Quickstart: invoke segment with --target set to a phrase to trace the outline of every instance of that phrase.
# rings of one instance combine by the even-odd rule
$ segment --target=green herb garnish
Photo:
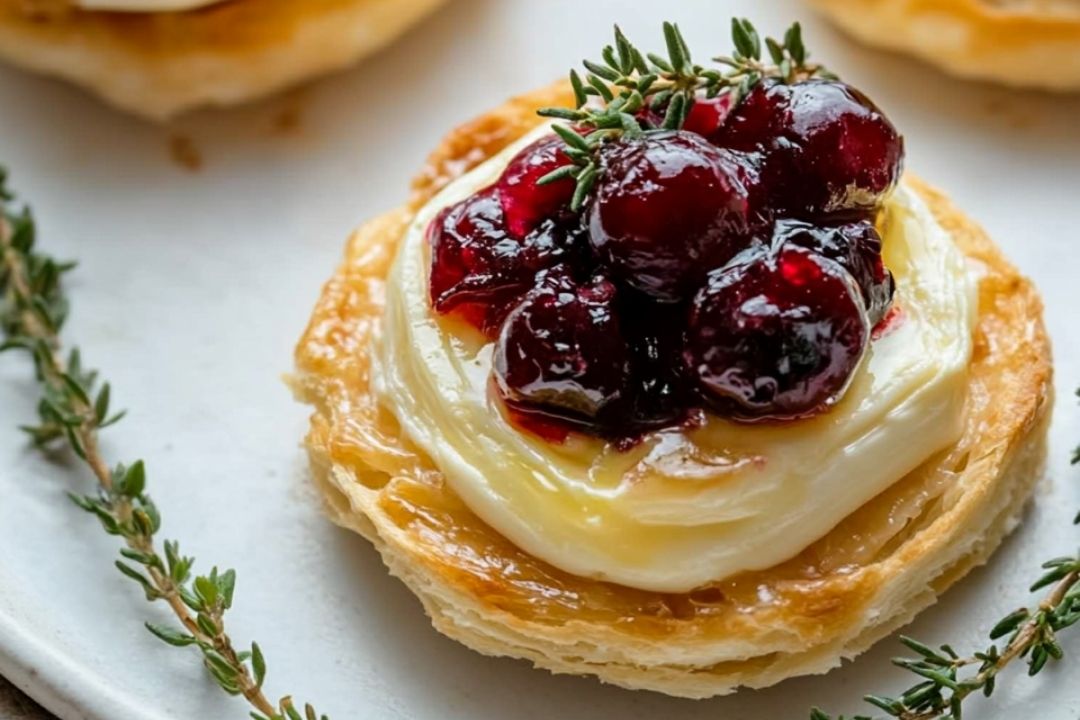
[[[867,696],[863,699],[890,717],[902,720],[962,720],[965,700],[978,692],[989,698],[993,694],[1000,674],[1016,660],[1026,660],[1029,676],[1036,676],[1052,661],[1062,660],[1064,651],[1057,638],[1058,633],[1080,623],[1080,555],[1053,559],[1042,565],[1043,574],[1029,589],[1033,593],[1051,586],[1051,592],[1037,605],[1012,612],[999,621],[988,634],[991,644],[985,650],[961,657],[949,644],[936,649],[909,637],[902,637],[901,641],[917,657],[893,659],[894,664],[918,676],[921,680],[897,697]],[[845,720],[845,716],[834,717],[816,708],[811,711],[810,720]],[[846,720],[877,720],[872,716],[856,715]],[[1073,521],[1080,526],[1080,514]]]
[[[207,670],[224,692],[245,698],[255,711],[250,714],[256,720],[327,720],[308,705],[301,714],[288,696],[273,705],[262,690],[267,670],[265,658],[256,642],[247,651],[237,651],[226,631],[224,616],[232,605],[237,573],[231,570],[193,577],[194,558],[183,556],[176,542],[164,541],[159,552],[157,537],[161,524],[160,512],[146,492],[146,468],[142,461],[110,468],[99,447],[99,432],[124,416],[111,411],[110,384],[98,382],[97,372],[84,368],[77,348],[64,354],[60,334],[70,307],[60,281],[75,265],[58,261],[35,250],[35,223],[28,209],[14,212],[7,205],[14,199],[6,187],[6,171],[0,169],[0,352],[23,350],[32,358],[42,394],[38,409],[38,424],[21,428],[40,449],[64,442],[89,468],[98,482],[98,492],[88,495],[69,494],[76,505],[97,517],[107,533],[124,541],[116,566],[122,574],[139,584],[149,601],[165,601],[179,622],[179,628],[146,623],[147,630],[165,642],[177,647],[196,646]]]
[[[699,97],[714,98],[723,93],[733,93],[732,103],[737,103],[763,80],[769,78],[792,83],[816,77],[836,78],[821,65],[810,63],[799,23],[793,23],[780,42],[770,37],[763,40],[750,20],[733,18],[732,37],[735,49],[732,55],[713,58],[714,66],[703,66],[694,62],[687,44],[677,25],[665,21],[663,28],[667,55],[644,54],[628,40],[619,27],[615,26],[615,43],[603,49],[600,62],[586,60],[584,78],[574,69],[569,74],[575,97],[575,108],[544,108],[538,111],[541,116],[569,121],[571,126],[557,125],[553,128],[566,143],[565,151],[573,163],[556,170],[540,180],[541,185],[572,177],[577,182],[571,208],[579,211],[602,171],[598,156],[604,143],[623,136],[634,137],[652,130],[676,130],[682,128],[693,105]],[[664,116],[658,128],[644,127],[638,113],[647,106]]]

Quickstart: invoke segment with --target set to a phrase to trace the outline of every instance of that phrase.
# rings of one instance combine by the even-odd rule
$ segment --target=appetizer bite
[[[987,556],[1013,527],[1043,465],[1051,368],[1039,297],[979,228],[938,192],[903,172],[904,140],[871,99],[810,60],[797,24],[780,41],[762,39],[747,20],[733,22],[736,53],[705,66],[695,62],[676,26],[665,25],[666,55],[644,55],[620,32],[584,76],[519,97],[448,134],[416,181],[411,202],[360,227],[348,243],[345,262],[327,285],[297,350],[296,391],[316,408],[306,444],[332,519],[370,539],[396,574],[419,596],[437,629],[484,653],[526,658],[543,668],[686,697],[706,697],[834,667],[905,623]]]
[[[959,76],[1017,86],[1059,91],[1080,90],[1080,5],[1072,0],[937,0],[930,2],[915,0],[809,0],[839,26],[863,42],[912,54]]]
[[[386,45],[440,4],[440,0],[141,0],[0,0],[0,58],[31,70],[66,79],[91,90],[123,110],[160,120],[199,106],[236,104],[266,95],[324,73],[347,66]]]

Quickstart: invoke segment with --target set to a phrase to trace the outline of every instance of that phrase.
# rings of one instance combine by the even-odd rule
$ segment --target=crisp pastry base
[[[517,549],[473,515],[449,487],[431,460],[405,437],[394,417],[380,406],[369,385],[369,344],[380,328],[386,275],[401,236],[416,210],[441,187],[536,125],[535,107],[569,102],[565,87],[557,86],[519,98],[451,133],[432,156],[408,205],[365,224],[351,237],[343,265],[327,285],[297,350],[296,394],[316,407],[307,441],[315,475],[332,520],[369,538],[388,565],[421,599],[436,629],[483,653],[525,658],[556,673],[592,674],[610,683],[695,698],[729,693],[741,686],[763,687],[795,675],[825,672],[904,624],[989,555],[1016,523],[1043,466],[1051,377],[1050,351],[1036,291],[1002,256],[980,229],[956,210],[943,195],[909,178],[981,273],[979,320],[971,373],[969,414],[964,439],[843,521],[840,526],[792,560],[770,570],[746,574],[685,595],[648,592],[569,575]]]
[[[1073,0],[809,0],[840,26],[864,42],[914,54],[960,76],[995,81],[1011,85],[1065,91],[1080,89],[1080,5]]]
[[[88,87],[118,107],[149,118],[162,119],[199,106],[235,104],[266,95],[319,74],[342,68],[390,42],[445,0],[233,0],[191,11],[158,13],[127,13],[73,10],[64,0],[0,0],[0,57],[21,66]]]

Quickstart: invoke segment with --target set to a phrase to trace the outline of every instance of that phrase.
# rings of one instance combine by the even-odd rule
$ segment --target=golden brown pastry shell
[[[348,65],[387,44],[445,0],[230,0],[193,10],[173,12],[117,12],[78,10],[64,0],[0,0],[0,58],[35,71],[57,76],[92,89],[114,105],[143,116],[159,120],[199,106],[241,103]]]
[[[866,43],[912,54],[960,76],[998,82],[1010,85],[1060,91],[1080,90],[1080,5],[1072,0],[809,0],[846,31]]]
[[[404,436],[394,417],[380,406],[369,385],[369,344],[381,321],[385,278],[400,238],[415,212],[442,187],[537,125],[536,107],[570,102],[566,87],[558,85],[514,99],[450,133],[431,156],[407,205],[366,223],[350,239],[343,264],[325,288],[296,353],[295,391],[316,408],[307,442],[316,479],[332,520],[371,539],[390,569],[419,596],[437,629],[483,653],[522,657],[555,672],[596,675],[607,682],[694,698],[723,694],[742,686],[762,687],[794,675],[827,671],[902,625],[988,556],[1014,525],[1043,465],[1051,378],[1050,350],[1038,297],[1032,285],[1007,262],[983,232],[938,192],[908,177],[982,275],[966,431],[961,441],[860,509],[794,559],[766,571],[746,574],[683,595],[647,592],[570,575],[524,553],[479,520],[452,491],[430,459]]]

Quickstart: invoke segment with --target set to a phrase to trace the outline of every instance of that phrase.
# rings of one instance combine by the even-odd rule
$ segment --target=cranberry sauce
[[[721,266],[748,244],[751,234],[766,223],[765,193],[751,158],[711,145],[701,136],[684,131],[649,134],[640,139],[610,143],[603,155],[604,171],[589,213],[589,241],[596,256],[621,282],[661,301],[672,302],[691,294],[700,284],[708,268]]]
[[[883,113],[860,92],[838,81],[818,79],[787,84],[765,79],[736,104],[731,93],[695,101],[681,130],[661,130],[664,111],[648,104],[635,115],[644,133],[625,133],[604,141],[594,157],[598,175],[579,213],[571,209],[576,180],[569,177],[541,184],[541,178],[581,157],[553,133],[518,152],[495,184],[444,210],[427,231],[432,253],[430,295],[434,310],[469,321],[496,343],[492,387],[504,399],[515,422],[554,443],[576,430],[628,445],[651,428],[681,425],[705,410],[739,422],[789,421],[826,411],[845,390],[873,335],[893,315],[894,279],[882,262],[882,242],[873,221],[882,201],[900,180],[904,141]]]
[[[692,302],[684,352],[685,361],[704,398],[721,414],[744,420],[770,419],[789,420],[805,416],[830,403],[845,387],[863,353],[870,327],[857,285],[840,264],[803,247],[785,246],[774,251],[750,251],[745,257],[713,272]]]

